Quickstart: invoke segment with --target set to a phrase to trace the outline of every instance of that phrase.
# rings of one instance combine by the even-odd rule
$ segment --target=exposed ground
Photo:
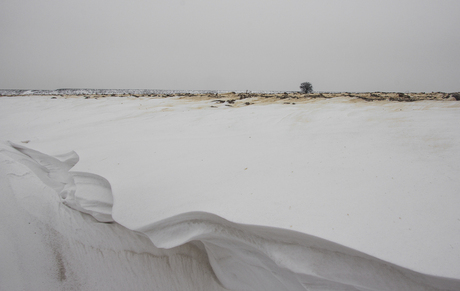
[[[460,92],[447,93],[443,92],[419,93],[379,92],[355,93],[343,92],[345,93],[312,93],[306,94],[298,92],[274,93],[254,93],[250,92],[242,93],[228,92],[230,93],[210,93],[202,94],[186,93],[164,94],[148,94],[144,95],[138,94],[105,94],[83,95],[50,95],[51,98],[63,97],[70,98],[75,97],[94,98],[117,97],[130,97],[159,98],[178,97],[182,99],[190,98],[193,100],[212,100],[218,104],[223,103],[228,106],[240,106],[249,105],[257,103],[273,102],[277,103],[281,102],[287,104],[303,103],[313,99],[323,98],[324,99],[342,97],[346,97],[370,101],[386,101],[409,102],[424,100],[456,101],[460,100]]]

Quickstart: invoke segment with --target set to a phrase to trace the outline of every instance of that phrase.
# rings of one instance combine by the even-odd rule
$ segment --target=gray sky
[[[318,91],[460,91],[460,0],[435,0],[320,0],[49,0],[0,0],[0,89],[112,88],[256,90],[298,90],[300,82],[309,81]]]

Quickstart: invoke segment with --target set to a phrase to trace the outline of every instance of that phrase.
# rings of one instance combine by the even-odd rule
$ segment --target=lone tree
[[[313,91],[313,87],[311,83],[309,82],[303,82],[302,84],[301,82],[300,88],[303,94],[304,93],[312,93]]]

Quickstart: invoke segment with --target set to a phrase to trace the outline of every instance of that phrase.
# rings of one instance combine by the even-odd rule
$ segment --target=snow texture
[[[196,175],[204,168],[194,158],[209,156],[224,168],[212,175],[216,168],[208,162],[206,175],[213,181],[240,162],[236,155],[224,158],[215,155],[211,148],[221,145],[218,152],[229,150],[225,145],[236,146],[242,130],[233,124],[233,135],[221,132],[223,123],[212,125],[209,120],[218,117],[202,108],[203,104],[182,105],[176,101],[152,101],[153,108],[168,109],[151,113],[160,115],[161,121],[156,132],[164,155],[152,165],[150,143],[118,144],[104,153],[81,149],[91,157],[91,165],[115,178],[108,180],[87,170],[88,166],[80,166],[80,171],[71,171],[81,163],[76,152],[52,156],[28,146],[6,141],[0,143],[0,188],[2,199],[0,214],[0,274],[1,290],[272,290],[460,290],[460,278],[442,269],[443,276],[416,271],[410,252],[405,255],[406,265],[396,263],[383,247],[385,242],[375,241],[375,246],[368,247],[380,256],[338,243],[342,238],[338,235],[335,242],[308,234],[306,226],[280,227],[276,223],[307,221],[308,212],[297,218],[280,216],[284,200],[289,200],[299,185],[289,186],[262,169],[250,176],[251,185],[243,178],[239,179],[245,188],[260,187],[266,193],[258,197],[259,205],[248,198],[244,201],[254,212],[244,211],[237,186],[231,187],[219,180],[233,195],[214,193],[208,189],[222,189],[212,183],[210,188],[204,187]],[[40,98],[27,104],[11,99],[3,119],[17,120],[16,130],[22,122],[36,128],[34,134],[66,136],[65,145],[71,145],[75,135],[81,143],[83,135],[90,136],[93,143],[98,142],[98,136],[87,131],[80,133],[82,123],[93,121],[87,117],[83,120],[72,119],[73,112],[63,109],[67,104],[47,105],[49,101]],[[268,156],[266,147],[259,156],[256,149],[267,141],[260,135],[271,136],[266,123],[276,132],[280,123],[282,131],[287,131],[286,118],[304,116],[296,109],[269,108],[261,106],[250,110],[259,113],[262,120],[250,119],[256,123],[257,132],[249,132],[260,143],[246,148],[255,158],[246,162],[254,166]],[[335,101],[310,104],[308,118],[316,124],[330,124],[326,116],[361,116],[379,118],[379,115],[366,115],[362,108],[375,112],[382,107],[350,104]],[[456,134],[448,121],[442,130],[429,132],[440,138],[435,143],[443,154],[421,160],[427,165],[436,165],[438,172],[444,160],[452,173],[457,173],[456,163],[449,163],[447,153],[455,153],[458,146]],[[112,125],[135,120],[146,116],[129,113],[123,116],[101,111],[98,102],[91,105],[102,114],[94,119],[94,126],[114,130],[126,137],[135,132],[131,122],[117,128]],[[30,105],[65,114],[58,117],[73,130],[57,131],[60,125],[43,126],[44,121],[25,110]],[[423,251],[423,244],[443,239],[455,247],[456,226],[448,221],[451,210],[446,208],[440,215],[446,221],[443,238],[426,236],[424,241],[410,241],[408,249],[416,245]],[[322,145],[337,162],[338,155],[321,137],[321,130],[331,130],[327,126],[320,129],[307,128],[290,120],[287,125],[302,126],[303,134],[318,143],[312,150],[320,151]],[[442,105],[431,107],[427,102],[409,108],[428,108],[428,113],[439,112],[450,122],[458,112],[456,107]],[[104,163],[104,156],[126,157],[119,162],[132,162],[131,171],[118,174]],[[192,121],[201,125],[179,135],[166,126],[174,118],[181,117],[177,129],[183,129],[190,115]],[[455,209],[455,196],[457,184],[452,180],[441,180],[445,185],[440,195],[448,196]],[[226,112],[218,118],[250,126],[255,126]],[[269,163],[284,167],[282,160],[290,156],[279,147],[280,159],[272,158]],[[178,167],[176,176],[164,181],[153,167],[159,168],[166,176],[172,173],[169,168]],[[417,127],[417,132],[402,131],[417,142],[417,134],[426,133],[426,127]],[[202,138],[216,127],[219,131],[218,141]],[[169,193],[158,193],[158,184],[169,182]],[[311,190],[330,189],[327,185],[316,186],[314,181],[308,180]],[[77,111],[86,112],[89,108],[73,100]],[[235,109],[241,118],[249,115],[248,109]],[[357,151],[374,160],[364,145]],[[172,152],[183,163],[169,164]],[[175,116],[173,109],[163,102],[172,102],[180,109]],[[9,138],[18,133],[2,129],[3,136]],[[428,192],[419,192],[421,203],[430,197]],[[338,180],[338,175],[328,163],[329,175]],[[455,268],[455,260],[451,263],[443,257],[447,268]],[[395,130],[384,121],[382,131]],[[391,147],[395,157],[400,153],[401,147]],[[274,181],[284,187],[285,193],[274,187]],[[261,210],[269,213],[261,219],[266,223],[259,223]],[[144,174],[149,171],[156,173],[155,180]],[[396,245],[399,237],[387,231]],[[340,141],[346,137],[337,132],[334,138]],[[369,202],[363,198],[360,207],[369,207]],[[110,133],[100,138],[109,138],[104,145],[110,146]],[[410,157],[401,164],[417,163]],[[240,149],[239,154],[245,159],[251,158]],[[170,139],[180,143],[171,149]],[[348,245],[360,245],[351,237]],[[313,223],[324,225],[319,216]],[[152,130],[151,123],[140,131]],[[318,113],[319,108],[335,110]],[[189,179],[180,178],[189,170]],[[326,206],[336,211],[341,209],[333,205]],[[427,150],[422,146],[414,149],[422,152]],[[340,171],[343,178],[353,178]],[[198,189],[187,188],[191,182]],[[329,158],[322,156],[321,161],[326,163]],[[268,186],[260,182],[263,175]],[[423,265],[420,269],[429,270],[430,266]],[[116,195],[113,183],[121,193]],[[278,193],[278,199],[267,187]],[[378,124],[371,122],[374,132]],[[191,173],[189,164],[197,168]],[[317,203],[307,194],[310,203]],[[279,213],[267,210],[280,208]],[[362,228],[367,225],[363,222],[357,222]],[[228,143],[227,136],[232,138],[233,144]],[[211,199],[214,194],[221,203]],[[187,140],[185,151],[180,150]],[[53,115],[46,115],[47,123]],[[311,164],[320,165],[312,158]],[[404,188],[404,182],[395,185]],[[415,176],[407,175],[410,182]],[[366,135],[378,139],[379,135]],[[407,105],[397,105],[405,110]],[[377,182],[367,182],[374,187]],[[425,174],[422,169],[416,175]],[[187,113],[184,108],[193,109]]]
[[[97,249],[102,255],[99,259],[99,264],[112,264],[129,268],[133,263],[125,255],[130,252],[137,259],[140,255],[144,260],[139,265],[146,277],[151,278],[146,272],[154,266],[159,252],[157,248],[174,250],[172,255],[167,252],[168,261],[182,248],[193,242],[202,253],[201,258],[207,257],[213,270],[207,274],[215,274],[217,282],[209,281],[231,290],[455,290],[460,287],[460,281],[424,275],[372,257],[362,253],[322,239],[292,231],[260,226],[252,226],[233,223],[213,214],[200,212],[186,213],[147,225],[134,231],[127,230],[116,223],[107,227],[70,211],[61,211],[60,221],[65,220],[66,229],[50,220],[49,212],[39,213],[45,209],[55,213],[59,211],[59,204],[55,203],[50,191],[40,191],[48,193],[35,193],[30,199],[41,207],[21,219],[40,221],[48,237],[47,243],[52,249],[54,262],[53,271],[40,275],[49,280],[49,284],[64,288],[71,286],[85,289],[81,282],[91,282],[89,276],[76,271],[78,265],[87,264],[89,249]],[[75,210],[88,214],[102,222],[113,222],[111,214],[112,197],[110,185],[106,179],[94,174],[68,171],[79,160],[75,152],[59,157],[52,157],[26,147],[11,143],[2,145],[2,168],[6,173],[1,192],[10,200],[18,199],[20,195],[30,195],[23,187],[36,191],[45,185],[54,190],[64,204]],[[9,281],[11,290],[20,287],[20,281],[36,287],[33,277],[35,270],[21,269],[15,274],[18,278],[15,283],[4,277],[1,282]],[[122,274],[124,284],[136,284],[159,283],[137,279],[140,274]],[[92,234],[84,233],[85,241],[81,241],[70,233],[81,229],[83,222]],[[107,282],[114,274],[110,272],[99,278],[102,287],[107,288],[115,282]],[[190,265],[170,267],[173,273],[191,272]],[[118,261],[112,257],[106,258],[102,249],[106,252],[124,254]],[[3,261],[3,268],[7,262],[27,261],[27,258],[11,258],[10,252],[10,260]],[[136,232],[144,233],[156,247],[152,246]],[[115,236],[122,246],[113,247]],[[172,282],[167,282],[162,288],[170,289]],[[69,241],[74,244],[80,244],[78,248],[69,247]],[[3,237],[11,247],[15,242]],[[138,251],[138,243],[148,250]],[[10,225],[10,232],[18,236],[18,230],[12,230]],[[202,287],[203,282],[187,288]],[[92,270],[97,259],[91,259]],[[64,257],[74,257],[69,261],[64,261]],[[121,290],[119,285],[114,285],[114,289]],[[24,256],[21,248],[18,257]],[[72,270],[79,279],[74,278]],[[165,274],[169,279],[174,276]],[[152,272],[160,271],[153,268]]]

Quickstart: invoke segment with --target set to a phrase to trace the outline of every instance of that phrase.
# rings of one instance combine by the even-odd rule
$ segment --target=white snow
[[[460,132],[457,127],[460,121],[460,103],[444,101],[390,102],[368,102],[349,98],[319,99],[294,105],[263,103],[233,108],[206,100],[174,98],[59,98],[33,97],[0,97],[1,179],[1,246],[0,281],[6,290],[58,289],[103,290],[149,289],[172,290],[327,290],[460,290],[460,179]],[[111,224],[102,223],[81,212],[90,214],[100,221],[116,220]]]

